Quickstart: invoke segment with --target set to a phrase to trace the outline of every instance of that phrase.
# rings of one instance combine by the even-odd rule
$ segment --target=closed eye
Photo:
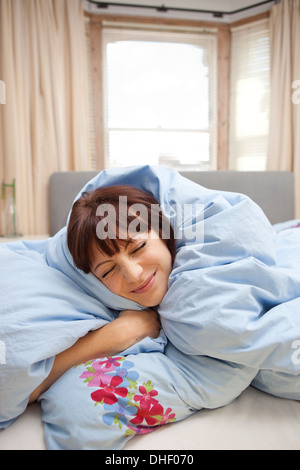
[[[132,254],[134,254],[145,247],[147,243],[146,241],[144,242],[137,247],[137,248],[132,251]]]
[[[106,278],[108,274],[109,275],[115,268],[115,266],[113,266],[101,276],[102,279]]]

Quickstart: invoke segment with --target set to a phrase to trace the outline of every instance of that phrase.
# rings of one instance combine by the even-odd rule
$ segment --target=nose
[[[133,282],[138,282],[141,277],[143,272],[143,268],[142,267],[138,262],[131,260],[127,260],[123,262],[122,267],[122,273],[126,282],[130,283]]]

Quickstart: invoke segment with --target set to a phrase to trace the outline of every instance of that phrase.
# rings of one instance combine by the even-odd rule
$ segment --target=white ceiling
[[[110,6],[107,8],[99,8],[95,5],[88,2],[88,0],[84,0],[86,10],[92,13],[101,14],[127,14],[144,16],[167,17],[193,19],[198,19],[224,21],[228,22],[237,20],[244,17],[251,16],[270,9],[275,0],[271,3],[267,3],[236,14],[229,14],[229,13],[242,8],[258,4],[262,0],[111,0],[111,3],[142,5],[163,6],[168,7],[190,9],[229,12],[222,18],[214,18],[211,14],[203,13],[171,11],[166,13],[158,12],[154,9],[138,8],[118,6]],[[110,0],[102,0],[108,2],[109,4]]]

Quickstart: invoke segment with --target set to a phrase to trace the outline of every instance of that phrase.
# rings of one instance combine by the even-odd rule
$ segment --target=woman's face
[[[170,252],[165,243],[157,236],[155,232],[151,231],[149,233],[143,234],[137,234],[127,245],[121,246],[120,252],[110,257],[99,250],[95,244],[93,248],[92,255],[93,261],[91,271],[109,290],[118,295],[134,301],[146,307],[152,307],[159,304],[166,293],[168,288],[168,280],[172,267],[172,261]]]

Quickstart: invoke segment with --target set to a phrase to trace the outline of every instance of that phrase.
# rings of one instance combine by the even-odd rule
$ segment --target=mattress
[[[300,403],[292,400],[276,398],[250,387],[232,403],[224,407],[212,410],[201,410],[186,420],[159,428],[153,433],[137,436],[130,440],[124,450],[128,452],[142,450],[258,450],[300,450]],[[36,403],[29,406],[23,415],[7,429],[0,432],[0,450],[46,450],[43,431],[42,414],[40,405]]]

